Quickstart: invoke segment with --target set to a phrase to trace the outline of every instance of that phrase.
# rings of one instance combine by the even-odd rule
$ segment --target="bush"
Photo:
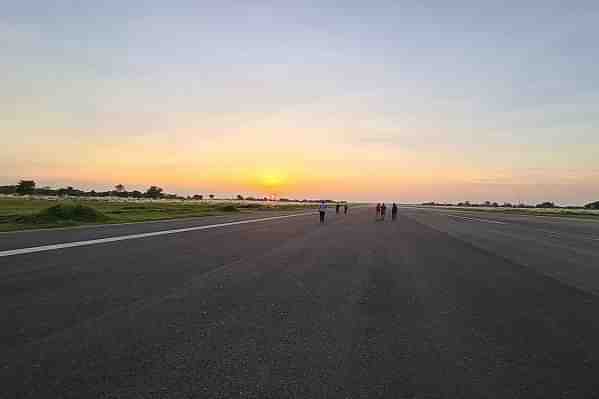
[[[69,222],[80,222],[89,223],[100,222],[108,220],[108,217],[94,208],[79,204],[59,204],[42,210],[36,214],[19,218],[18,222],[31,223],[46,223]]]
[[[242,204],[238,206],[241,208],[246,209],[259,209],[264,207],[265,206],[261,204],[247,203],[246,204]]]
[[[552,202],[547,202],[540,203],[536,205],[536,208],[555,208],[555,204]]]
[[[585,208],[588,209],[599,209],[599,201],[596,201],[585,205]]]
[[[237,212],[239,211],[237,207],[233,205],[226,205],[222,207],[221,206],[221,210],[225,212]]]

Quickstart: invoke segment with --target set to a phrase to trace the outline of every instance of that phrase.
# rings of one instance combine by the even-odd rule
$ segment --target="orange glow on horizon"
[[[257,179],[258,185],[262,187],[270,194],[275,194],[279,193],[285,186],[289,184],[288,178],[287,174],[280,170],[274,169],[269,169],[265,171],[260,173]]]

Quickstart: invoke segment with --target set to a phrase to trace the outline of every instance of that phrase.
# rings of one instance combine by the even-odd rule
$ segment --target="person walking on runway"
[[[383,221],[385,220],[386,212],[386,207],[385,203],[382,203],[380,211],[381,215],[381,220]]]
[[[391,211],[392,221],[395,221],[397,217],[398,212],[398,208],[396,204],[397,203],[393,203]]]
[[[344,205],[344,214],[347,215],[348,213],[348,205],[346,202]]]
[[[327,206],[325,202],[326,201],[321,201],[319,208],[319,211],[320,223],[323,224],[325,223],[325,217]]]
[[[381,208],[381,204],[379,203],[377,203],[376,208],[376,220],[378,220],[380,216]]]
[[[336,214],[339,214],[340,210],[340,205],[338,202],[336,205]]]

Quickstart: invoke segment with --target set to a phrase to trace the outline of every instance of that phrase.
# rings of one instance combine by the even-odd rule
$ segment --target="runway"
[[[482,398],[532,398],[593,397],[599,390],[599,297],[599,222],[589,221],[401,208],[399,221],[375,222],[373,208],[351,209],[347,217],[329,211],[326,225],[319,225],[317,216],[311,214],[239,224],[252,215],[53,231],[0,234],[0,252],[181,229],[175,233],[153,235],[0,257],[0,397],[13,398],[319,398]]]

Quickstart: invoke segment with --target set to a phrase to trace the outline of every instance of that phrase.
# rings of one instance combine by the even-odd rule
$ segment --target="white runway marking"
[[[502,224],[504,225],[509,223],[497,221],[493,220],[476,218],[471,217],[467,217],[454,215],[447,215],[447,216],[455,218],[482,222],[496,224]]]
[[[550,235],[557,236],[561,236],[562,234],[558,232],[547,230],[537,230],[539,231]]]
[[[268,221],[296,217],[300,216],[315,215],[314,211],[308,213],[304,213],[245,220],[216,224],[168,230],[112,237],[97,239],[64,243],[25,248],[20,249],[0,251],[0,257],[4,257],[55,250],[76,247],[107,243],[136,239],[165,235],[175,234],[185,232],[211,229],[216,228],[238,225]]]

